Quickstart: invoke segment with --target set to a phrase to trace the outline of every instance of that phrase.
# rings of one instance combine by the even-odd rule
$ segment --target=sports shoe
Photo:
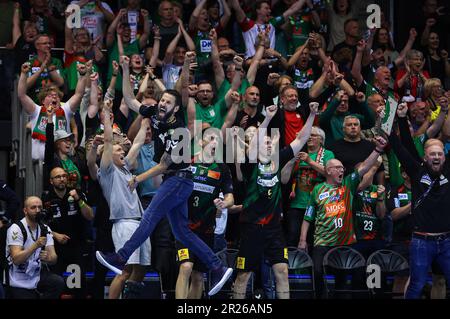
[[[116,253],[103,253],[99,251],[96,251],[96,257],[99,262],[104,266],[112,271],[118,275],[121,275],[124,267],[126,263],[120,255]]]
[[[211,289],[208,293],[209,296],[215,295],[223,286],[231,276],[233,272],[233,268],[221,267],[216,270],[212,270],[211,273]]]

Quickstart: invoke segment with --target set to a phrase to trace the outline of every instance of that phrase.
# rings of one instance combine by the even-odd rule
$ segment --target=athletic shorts
[[[179,265],[186,262],[193,262],[193,270],[204,273],[206,273],[209,271],[207,266],[201,262],[199,258],[195,255],[192,252],[189,248],[179,241],[176,241],[177,261]],[[214,245],[214,234],[206,234],[194,232],[200,239],[212,249],[213,249]]]
[[[240,224],[241,235],[238,256],[236,262],[236,270],[245,272],[254,271],[259,268],[263,258],[267,260],[271,266],[278,263],[284,263],[288,264],[288,251],[280,223],[276,223],[272,225],[263,225],[247,223]]]
[[[113,225],[112,230],[112,237],[116,253],[120,248],[122,248],[126,241],[131,238],[134,232],[138,227],[140,222],[136,220],[128,219],[117,220]],[[137,249],[133,253],[128,260],[127,264],[131,264],[150,265],[151,255],[151,248],[150,239],[149,238]]]

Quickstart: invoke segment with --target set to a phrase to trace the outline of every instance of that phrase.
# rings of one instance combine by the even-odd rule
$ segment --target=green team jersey
[[[116,39],[111,48],[108,49],[108,70],[107,81],[108,85],[111,80],[112,74],[112,61],[116,61],[119,62],[119,54],[117,40]],[[139,40],[138,38],[132,42],[127,44],[125,42],[123,45],[124,55],[130,57],[134,54],[140,54]],[[122,92],[122,76],[121,72],[119,72],[116,79],[116,83],[115,90]]]
[[[387,209],[392,212],[396,208],[403,207],[411,203],[412,197],[411,189],[410,189],[403,185],[391,191],[388,196],[387,205]],[[393,228],[393,240],[398,242],[399,241],[403,241],[410,240],[413,229],[413,218],[410,213],[402,218],[394,221]]]
[[[217,100],[221,100],[224,99],[227,93],[231,87],[231,83],[225,78],[218,90],[217,93]],[[239,94],[244,95],[247,88],[251,86],[246,77],[244,77],[240,86],[238,90],[237,90]]]
[[[56,71],[60,76],[64,76],[63,71],[63,65],[60,59],[52,57],[51,58],[50,62],[47,67],[39,76],[34,86],[30,88],[33,91],[32,96],[35,102],[39,103],[37,96],[39,92],[44,86],[51,85],[53,82],[50,75],[50,72],[48,72],[48,66],[52,65],[56,67]],[[28,73],[27,77],[30,77],[34,74],[40,70],[41,63],[38,59],[37,55],[28,61],[30,63],[31,69]]]
[[[353,197],[356,193],[360,181],[360,177],[357,171],[346,176],[343,180],[342,185],[338,186],[327,184],[326,182],[316,185],[312,192],[308,208],[305,213],[304,220],[315,223],[314,246],[337,246],[353,244],[356,240],[353,223],[352,209]]]
[[[371,184],[369,187],[362,191],[356,194],[354,199],[353,206],[353,211],[355,215],[355,225],[356,237],[358,241],[363,240],[368,240],[379,239],[381,236],[381,220],[377,217],[376,212],[376,208],[378,196],[377,191],[377,186]]]
[[[310,195],[315,185],[320,182],[323,182],[323,177],[315,170],[310,167],[306,162],[300,161],[297,165],[294,175],[295,183],[295,196],[292,200],[290,204],[290,208],[296,208],[303,209],[307,208],[310,199]],[[325,166],[329,159],[335,159],[333,152],[330,151],[323,148],[320,148],[318,152],[313,153],[309,153],[311,160],[317,162],[321,165]]]
[[[196,48],[197,58],[197,63],[201,66],[205,64],[208,60],[210,60],[212,49],[212,43],[210,38],[209,37],[209,31],[207,32],[203,32],[198,30],[196,33],[195,37],[193,39]]]
[[[65,70],[64,68],[66,79],[67,79],[67,83],[69,90],[75,90],[79,79],[81,77],[77,70],[77,65],[80,64],[85,64],[88,60],[86,57],[78,55],[71,55],[66,53]],[[99,70],[96,64],[93,64],[93,72],[99,72]]]
[[[198,103],[195,104],[196,114],[196,120],[198,120],[211,125],[211,127],[221,129],[226,117],[228,110],[226,103],[224,99],[223,99],[207,107],[205,107]],[[187,112],[185,112],[185,119],[187,124]]]
[[[220,192],[228,194],[233,192],[231,173],[227,165],[214,163],[209,164],[199,163],[194,163],[191,167],[193,174],[194,189],[188,201],[189,215],[189,228],[194,231],[204,233],[214,233],[216,212],[217,210],[213,201],[219,197]]]
[[[308,38],[310,32],[312,32],[312,14],[300,14],[302,15],[297,15],[289,18],[289,26],[291,30],[291,40],[288,45],[288,54],[293,55],[296,49],[304,44]]]
[[[242,172],[244,176],[246,197],[243,203],[243,212],[240,217],[240,222],[245,223],[260,224],[264,225],[279,222],[280,217],[282,196],[281,191],[281,170],[288,161],[294,157],[292,148],[289,146],[284,148],[280,151],[278,168],[273,161],[266,164],[260,163],[247,163],[242,166]]]

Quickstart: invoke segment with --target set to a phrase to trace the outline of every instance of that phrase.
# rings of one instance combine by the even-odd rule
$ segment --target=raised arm
[[[96,135],[93,140],[90,148],[87,155],[87,165],[91,179],[95,181],[97,180],[97,173],[98,169],[97,162],[97,150],[99,145],[104,143],[103,142],[103,137],[100,135]]]
[[[208,0],[201,0],[197,5],[193,11],[190,18],[189,23],[189,29],[192,30],[196,30],[197,28],[197,23],[200,13],[205,6],[207,1]]]
[[[366,45],[365,41],[364,40],[360,40],[357,46],[357,50],[354,61],[352,66],[351,73],[356,82],[357,87],[358,87],[362,84],[364,79],[363,78],[361,71],[361,65],[363,53],[365,49]]]
[[[411,50],[415,42],[417,35],[417,31],[413,28],[411,28],[409,32],[409,37],[407,42],[405,46],[397,58],[394,62],[397,67],[401,65],[403,63],[407,53]]]
[[[195,51],[195,44],[193,40],[189,34],[186,30],[181,19],[177,18],[175,18],[175,21],[179,24],[180,28],[181,31],[187,47],[188,52],[189,51]]]
[[[433,123],[427,130],[426,133],[428,137],[429,138],[433,138],[437,136],[441,130],[447,117],[448,117],[449,102],[446,96],[441,96],[438,101],[441,108],[440,111],[439,115]]]
[[[147,132],[147,131],[150,127],[150,119],[148,118],[144,118],[141,123],[140,129],[139,129],[138,133],[134,139],[132,146],[127,155],[126,158],[132,167],[136,167],[136,160],[138,155],[141,148],[144,144]]]
[[[82,98],[84,94],[86,81],[87,81],[86,77],[88,76],[86,66],[83,64],[78,64],[77,66],[77,70],[80,75],[80,77],[78,80],[76,88],[74,93],[67,102],[70,106],[72,112],[76,112],[78,109]]]
[[[224,142],[226,143],[226,129],[231,128],[236,119],[237,111],[239,107],[240,103],[240,96],[238,92],[237,91],[233,91],[230,95],[231,97],[232,103],[228,110],[227,114],[221,129],[223,139],[224,138],[225,138]]]
[[[13,23],[12,34],[12,44],[14,48],[18,40],[22,34],[20,24],[20,4],[19,2],[15,2],[14,5]]]
[[[106,100],[104,103],[103,111],[104,113],[104,147],[102,156],[100,164],[101,169],[106,169],[112,164],[113,144],[113,133],[111,119],[110,115],[112,111],[112,101]]]
[[[31,63],[27,62],[23,64],[22,64],[20,77],[19,78],[17,92],[18,90],[18,97],[20,101],[22,106],[27,114],[30,115],[34,113],[35,109],[35,104],[33,100],[27,95],[27,75],[29,71],[30,73],[31,68],[30,64]]]
[[[220,19],[220,26],[223,28],[221,29],[225,29],[230,19],[231,15],[231,11],[229,6],[227,2],[227,0],[218,0],[221,1],[223,7],[223,11],[224,11],[222,16]]]
[[[264,45],[265,41],[265,38],[268,37],[268,34],[264,32],[260,32],[258,36],[260,40],[259,41],[258,47],[255,54],[252,59],[250,66],[247,72],[247,79],[251,86],[254,83],[259,66],[264,54],[265,49]]]
[[[299,0],[295,2],[294,2],[282,15],[285,20],[297,13],[305,4],[306,2],[306,0]]]
[[[142,50],[146,47],[148,39],[150,32],[150,26],[148,18],[149,14],[149,13],[147,10],[143,9],[140,10],[142,16],[144,20],[143,22],[144,24],[143,28],[143,32],[140,37],[139,40],[139,48]]]
[[[289,162],[285,164],[281,171],[281,182],[282,184],[286,184],[290,181],[292,172],[294,171],[294,166],[296,162],[298,159],[297,157],[293,157]],[[298,153],[301,154],[301,153],[302,152]]]
[[[89,118],[94,118],[97,114],[99,110],[99,106],[98,95],[99,91],[98,90],[98,85],[99,73],[95,72],[91,74],[90,78],[91,82],[90,97],[90,101],[87,113]]]
[[[315,117],[318,112],[319,103],[315,102],[310,102],[309,105],[310,109],[310,113],[308,118],[305,124],[294,140],[292,141],[290,145],[293,151],[294,155],[298,154],[303,147],[306,143],[310,136]]]
[[[236,21],[239,23],[242,23],[246,18],[246,16],[242,8],[239,3],[239,0],[231,0],[230,6],[234,9],[236,17]]]
[[[216,31],[213,27],[210,31],[209,36],[211,40],[211,57],[214,75],[215,79],[216,87],[219,89],[225,79],[225,74],[224,70],[220,61],[220,56],[217,43],[217,35]]]
[[[290,58],[287,63],[287,67],[290,68],[296,64],[301,55],[304,50],[308,45],[309,41],[309,37],[304,44],[298,48],[295,52]]]
[[[182,34],[180,25],[179,24],[178,32],[174,38],[172,40],[166,50],[166,53],[163,62],[165,64],[171,64],[173,60],[173,55],[176,48],[180,39],[181,39]],[[150,61],[150,65],[153,67],[157,66],[156,65],[156,60],[158,59],[160,47],[160,42],[161,38],[158,30],[158,36],[156,35],[156,31],[155,29],[154,45],[153,43],[152,57]]]
[[[268,127],[270,122],[278,111],[278,107],[275,105],[271,105],[266,108],[266,116],[264,120],[258,128],[257,133],[250,141],[248,155],[250,162],[256,162],[258,158],[258,146],[263,145],[264,141],[264,137],[266,136]]]
[[[426,21],[425,27],[422,34],[421,39],[421,45],[424,47],[426,47],[431,29],[436,23],[437,22],[435,18],[428,18]]]
[[[130,60],[129,57],[125,56],[121,56],[119,61],[122,68],[123,73],[122,82],[122,87],[123,97],[125,102],[128,107],[137,113],[139,113],[139,109],[141,105],[141,104],[136,98],[134,94],[130,84],[129,65]]]
[[[188,107],[188,103],[190,103],[189,84],[189,68],[190,64],[194,62],[196,58],[196,55],[194,51],[189,51],[185,53],[185,58],[181,74],[179,81],[181,82],[181,91],[182,101],[183,107]]]
[[[371,167],[375,165],[379,156],[384,152],[384,148],[386,147],[387,143],[385,139],[380,136],[377,136],[374,138],[374,142],[376,146],[375,148],[366,160],[361,164],[357,170],[359,175],[362,176],[366,174],[369,170]]]
[[[442,130],[443,138],[443,139],[447,139],[450,138],[450,116],[447,116],[447,117]],[[446,95],[448,101],[450,101],[450,92],[447,92]],[[447,107],[448,109],[448,106]]]
[[[127,10],[125,9],[120,9],[119,13],[117,15],[109,26],[107,31],[106,40],[106,45],[107,47],[111,47],[113,45],[117,27],[118,27],[119,23],[122,18],[127,12]]]

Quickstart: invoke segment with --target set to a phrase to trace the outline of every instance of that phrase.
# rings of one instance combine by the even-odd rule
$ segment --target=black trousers
[[[41,273],[40,280],[38,284],[36,289],[29,289],[13,287],[9,287],[8,292],[8,299],[59,299],[62,292],[64,291],[65,283],[62,277],[51,272],[44,270]]]

